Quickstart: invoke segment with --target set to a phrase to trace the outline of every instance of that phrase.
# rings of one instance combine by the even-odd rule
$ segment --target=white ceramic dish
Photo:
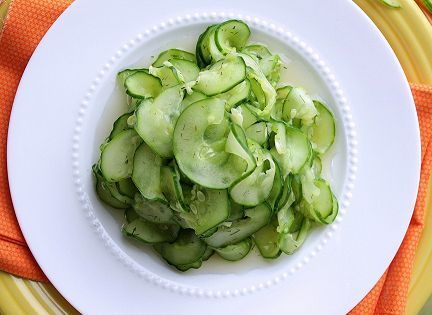
[[[383,273],[399,246],[411,217],[418,185],[420,162],[419,130],[414,105],[406,79],[392,51],[372,22],[350,1],[336,0],[311,4],[300,0],[287,2],[273,0],[251,5],[244,1],[231,2],[223,0],[210,4],[186,0],[180,5],[172,0],[151,4],[136,0],[117,2],[77,0],[59,19],[47,34],[32,57],[21,82],[12,113],[8,143],[9,180],[14,204],[21,227],[34,256],[51,281],[70,302],[83,313],[169,314],[175,311],[180,314],[264,314],[343,314],[357,304]],[[98,146],[110,129],[114,118],[125,109],[115,85],[115,74],[126,66],[147,64],[158,51],[172,47],[191,49],[197,36],[210,23],[231,18],[242,18],[250,24],[255,40],[267,43],[273,50],[285,54],[290,61],[286,79],[324,99],[336,114],[338,135],[331,157],[325,163],[326,177],[331,180],[340,202],[341,214],[332,226],[314,231],[301,250],[292,256],[268,262],[253,254],[235,264],[213,259],[197,271],[179,273],[168,267],[147,248],[137,246],[122,237],[119,229],[122,213],[106,209],[95,197],[90,169],[98,154]]]

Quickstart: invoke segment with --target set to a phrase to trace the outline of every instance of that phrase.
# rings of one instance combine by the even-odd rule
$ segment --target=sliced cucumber
[[[179,270],[184,272],[190,269],[199,269],[202,265],[202,259],[200,259],[190,264],[182,265],[176,265],[175,267]]]
[[[188,229],[186,230],[181,230],[178,234],[178,236],[174,243],[164,243],[159,246],[159,251],[163,258],[169,263],[173,265],[185,265],[193,263],[199,260],[204,254],[206,250],[206,244],[196,236],[193,230]]]
[[[180,216],[186,221],[187,225],[194,229],[196,234],[200,235],[215,227],[226,220],[230,213],[230,208],[227,190],[217,190],[201,188],[195,184],[191,192],[191,197],[188,203],[188,205],[191,211],[187,213],[181,213]]]
[[[197,64],[200,68],[203,68],[208,64],[206,60],[203,56],[202,50],[201,47],[202,41],[208,30],[211,26],[210,26],[199,36],[195,47],[195,53]]]
[[[237,165],[242,168],[243,161],[246,161],[247,166],[244,172],[249,173],[256,167],[256,163],[255,158],[248,146],[248,141],[244,132],[242,128],[238,125],[232,123],[230,132],[228,135],[225,147],[225,152],[235,155],[239,156],[242,160]]]
[[[276,217],[273,217],[269,224],[263,227],[255,233],[254,232],[253,238],[256,245],[261,255],[265,258],[273,259],[279,257],[281,252],[279,246],[279,234],[276,229],[278,224]]]
[[[211,248],[207,246],[207,247],[201,259],[203,260],[201,261],[205,261],[207,260],[214,254],[214,250]]]
[[[294,234],[290,233],[284,233],[280,235],[279,244],[280,249],[286,254],[289,255],[293,254],[303,243],[305,240],[309,232],[311,225],[310,221],[306,218],[305,218],[298,233]]]
[[[247,128],[245,132],[247,137],[248,138],[255,141],[256,142],[260,145],[265,147],[268,140],[267,123],[265,122],[258,122]]]
[[[129,223],[139,218],[139,216],[135,211],[133,208],[127,208],[124,214],[126,222]]]
[[[336,127],[334,117],[332,113],[320,102],[314,100],[314,104],[319,114],[315,117],[314,122],[311,127],[311,135],[310,139],[312,144],[313,149],[321,154],[323,154],[330,148],[334,141],[336,132]]]
[[[124,209],[128,208],[131,204],[126,200],[119,200],[113,196],[112,191],[117,189],[116,183],[108,182],[100,173],[98,169],[97,165],[93,165],[93,173],[96,180],[96,191],[99,198],[105,203],[115,208]]]
[[[175,240],[177,236],[179,230],[179,226],[175,224],[160,224],[149,222],[142,218],[138,218],[131,222],[123,225],[122,230],[123,234],[127,236],[143,242],[145,243],[152,244],[167,242],[171,242]]]
[[[246,76],[246,68],[243,59],[238,57],[231,57],[219,61],[213,65],[207,70],[202,71],[197,80],[197,84],[192,88],[209,96],[210,96],[226,92],[244,80]]]
[[[161,81],[156,77],[144,71],[138,71],[133,74],[127,77],[124,84],[127,94],[135,98],[153,98],[157,96],[161,92],[162,86]]]
[[[226,105],[225,108],[228,112],[229,111],[234,107],[243,101],[247,100],[249,98],[251,90],[249,81],[248,80],[244,80],[229,90],[223,93],[217,95],[217,97],[226,101]]]
[[[247,238],[235,244],[228,245],[224,247],[220,248],[216,248],[214,249],[219,256],[226,260],[231,261],[237,261],[243,259],[250,251],[252,247],[252,242],[251,238]]]
[[[227,220],[225,220],[229,222],[234,221],[243,218],[245,209],[243,205],[238,204],[231,200],[230,205],[230,214]]]
[[[185,60],[196,63],[196,60],[195,55],[189,52],[183,50],[177,49],[169,49],[160,53],[157,58],[153,63],[152,65],[155,67],[159,67],[163,65],[165,61],[167,61],[174,58],[177,59]]]
[[[315,155],[312,162],[312,168],[313,172],[315,175],[315,177],[319,177],[321,176],[322,168],[322,162],[319,156],[317,155]]]
[[[225,145],[226,139],[222,138],[217,141],[213,141],[207,134],[207,130],[211,127],[215,127],[222,126],[223,134],[229,131],[227,124],[228,119],[224,108],[225,102],[217,98],[209,98],[194,103],[187,108],[180,116],[177,121],[174,132],[173,143],[174,154],[177,162],[181,170],[188,178],[204,187],[216,189],[224,189],[230,187],[232,183],[241,177],[247,168],[247,162],[236,155],[225,152]]]
[[[205,65],[210,64],[221,60],[224,56],[217,46],[215,40],[215,31],[218,25],[212,25],[206,30],[201,39],[198,43],[200,52]]]
[[[126,113],[122,115],[114,122],[112,130],[109,136],[109,141],[121,132],[131,128],[131,127],[128,123],[128,119],[131,115],[131,113]]]
[[[105,179],[112,182],[121,180],[129,177],[132,175],[133,165],[133,158],[136,150],[142,141],[133,128],[122,132],[117,135],[105,145],[101,154],[100,169]]]
[[[274,86],[278,83],[280,79],[280,75],[281,59],[279,55],[272,55],[274,56],[265,57],[260,60],[259,63],[260,68],[262,72],[273,86]]]
[[[247,104],[240,105],[239,108],[241,109],[243,121],[242,127],[245,129],[246,129],[260,120],[254,111],[251,109],[252,107],[251,105],[246,103]]]
[[[275,174],[272,188],[269,195],[267,199],[267,201],[273,210],[274,212],[277,208],[277,206],[281,197],[284,185],[284,181],[279,167],[277,162],[275,162]]]
[[[149,69],[149,73],[154,76],[160,79],[163,88],[165,89],[176,86],[177,85],[183,82],[182,78],[179,74],[178,70],[170,63],[166,64],[165,66],[165,64],[160,67],[155,67],[151,66]]]
[[[189,211],[189,207],[186,205],[183,194],[182,187],[180,183],[180,175],[175,165],[170,165],[168,166],[163,166],[161,169],[161,185],[162,191],[165,197],[168,201],[171,208],[174,210],[179,212],[184,211]]]
[[[211,247],[218,248],[237,243],[250,236],[268,223],[271,216],[271,210],[268,204],[264,203],[252,208],[245,210],[245,218],[233,222],[229,227],[224,225],[220,226],[216,232],[209,237],[203,240]]]
[[[133,205],[134,211],[141,217],[150,222],[157,223],[173,223],[173,212],[171,208],[167,204],[165,201],[157,200],[149,200],[144,198],[138,194],[135,198]]]
[[[262,94],[261,100],[259,100],[260,106],[258,113],[265,118],[269,118],[273,107],[276,101],[276,92],[271,83],[267,79],[261,71],[257,71],[251,67],[248,66],[247,77],[251,81],[251,88],[255,95]],[[252,82],[256,82],[257,85],[252,84]],[[254,90],[254,86],[256,87]]]
[[[273,156],[278,162],[281,167],[282,173],[284,177],[291,172],[298,173],[302,167],[306,164],[309,158],[312,153],[312,149],[309,141],[306,135],[299,130],[295,128],[286,126],[286,146],[287,148],[285,153],[279,154],[275,148],[271,148],[271,152]]]
[[[290,198],[292,190],[292,180],[293,176],[292,175],[287,175],[289,176],[286,176],[284,182],[283,180],[283,185],[281,195],[277,204],[277,209],[280,210],[284,207],[286,206],[286,205],[290,200]]]
[[[200,69],[199,68],[194,62],[187,60],[180,59],[176,59],[174,58],[175,59],[170,59],[168,62],[172,64],[176,69],[178,71],[177,74],[182,82],[188,82],[196,80],[199,74]]]
[[[165,200],[161,188],[160,171],[162,163],[162,159],[158,155],[154,153],[148,145],[143,142],[138,148],[135,153],[133,165],[132,180],[135,184],[138,189],[145,198],[152,200]]]
[[[234,185],[230,190],[230,196],[235,202],[246,206],[255,206],[261,203],[267,199],[273,186],[274,179],[276,168],[275,164],[271,155],[269,152],[259,148],[254,154],[257,160],[257,166],[253,172],[245,178]]]
[[[273,139],[274,145],[275,150],[280,154],[283,154],[287,152],[287,136],[286,132],[285,123],[279,122],[271,122],[269,125],[271,131],[274,135]]]
[[[272,56],[271,52],[269,50],[265,45],[259,44],[253,44],[245,47],[242,50],[243,53],[247,54],[256,58],[259,60],[263,59],[263,58]]]
[[[138,191],[132,180],[129,178],[128,178],[118,182],[117,185],[119,193],[132,199],[133,199],[135,195]]]
[[[333,222],[336,216],[338,211],[338,207],[337,200],[334,196],[328,183],[328,182],[322,179],[316,179],[314,183],[317,188],[319,189],[319,193],[315,195],[311,203],[305,202],[302,209],[305,215],[312,220],[325,224],[329,224]]]
[[[318,113],[310,96],[305,92],[305,90],[299,87],[293,87],[288,94],[285,99],[283,107],[283,119],[287,121],[291,121],[292,119],[297,118],[301,119],[303,125],[308,125],[312,124],[315,117]]]
[[[293,87],[288,85],[286,86],[281,87],[276,90],[277,94],[277,98],[284,101],[285,99],[288,95],[292,89]]]
[[[185,98],[183,100],[181,104],[181,112],[182,112],[190,105],[200,100],[207,98],[208,97],[204,94],[196,91],[191,94],[187,94]]]
[[[129,76],[139,71],[138,69],[125,69],[117,74],[117,77],[118,81],[122,87],[124,87],[125,81]]]
[[[238,20],[230,20],[220,24],[216,29],[215,34],[215,38],[217,46],[223,53],[227,53],[242,49],[245,46],[250,35],[250,30],[247,24],[242,21]]]
[[[180,84],[176,86],[165,90],[153,100],[148,100],[143,101],[136,111],[136,122],[135,129],[145,142],[159,155],[163,157],[173,157],[172,144],[173,132],[176,121],[180,113],[181,104],[184,94],[183,88]]]

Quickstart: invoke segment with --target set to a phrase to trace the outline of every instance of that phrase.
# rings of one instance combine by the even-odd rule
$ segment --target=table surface
[[[394,10],[383,6],[376,0],[354,0],[369,16],[383,33],[397,55],[410,82],[432,84],[432,62],[430,58],[432,54],[432,27],[413,0],[400,0],[403,9]],[[3,297],[0,302],[0,314],[27,314],[35,312],[39,314],[73,314],[78,313],[61,296],[52,285],[25,280],[0,272],[0,295]],[[418,249],[409,291],[408,303],[406,313],[423,315],[432,314],[432,297],[427,301],[432,292],[432,203],[429,197],[427,205],[428,210],[425,227]],[[0,31],[6,17],[8,7],[12,0],[0,0]],[[429,188],[429,196],[432,195],[432,184]],[[412,47],[417,47],[413,51]]]

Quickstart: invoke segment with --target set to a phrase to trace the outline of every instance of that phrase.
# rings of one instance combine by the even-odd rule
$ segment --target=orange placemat
[[[28,278],[43,281],[47,280],[32,256],[27,246],[17,223],[10,196],[7,179],[6,164],[6,142],[9,117],[14,97],[20,78],[33,51],[49,27],[63,11],[67,8],[71,1],[67,0],[14,0],[4,30],[0,45],[0,102],[0,268],[8,272]],[[420,122],[422,146],[422,172],[419,193],[413,217],[404,240],[397,254],[389,268],[374,288],[351,313],[356,314],[403,314],[415,251],[422,230],[425,199],[431,164],[431,150],[430,146],[431,132],[427,127],[432,125],[432,89],[425,86],[411,85],[416,104]]]

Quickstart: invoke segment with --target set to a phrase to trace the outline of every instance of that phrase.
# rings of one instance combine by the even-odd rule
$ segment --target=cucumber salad
[[[102,146],[99,162],[93,167],[98,197],[106,204],[125,211],[125,222],[121,228],[123,235],[149,245],[169,264],[182,271],[199,267],[214,253],[229,261],[237,261],[246,256],[255,244],[263,258],[277,258],[282,252],[291,255],[302,245],[313,226],[331,224],[338,214],[338,202],[328,182],[321,177],[321,158],[333,144],[336,130],[334,116],[325,104],[311,98],[303,88],[280,83],[281,58],[262,44],[248,43],[250,32],[248,25],[238,20],[230,20],[210,26],[198,37],[195,53],[174,48],[161,52],[152,65],[144,69],[127,69],[118,73],[118,81],[124,88],[129,109],[115,121],[111,132]]]

